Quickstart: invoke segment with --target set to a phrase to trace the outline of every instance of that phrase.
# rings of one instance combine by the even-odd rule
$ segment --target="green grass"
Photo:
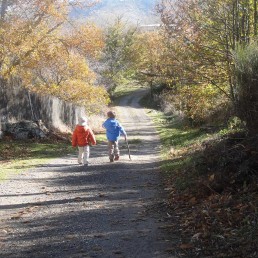
[[[159,133],[160,137],[163,147],[163,154],[167,153],[171,147],[178,150],[191,145],[198,142],[199,143],[211,135],[202,131],[198,128],[192,128],[185,126],[183,122],[176,116],[167,116],[160,112],[156,112],[151,115],[154,122]]]
[[[74,151],[71,146],[70,142],[35,142],[26,140],[28,141],[0,141],[0,163],[1,167],[0,174],[0,181],[3,180],[16,173],[20,173],[28,169],[35,167],[36,165],[43,164],[47,163],[51,159],[63,156]]]
[[[135,83],[127,83],[129,84],[121,85],[115,89],[114,96],[113,95],[112,101],[114,105],[117,105],[122,97],[129,95],[135,91],[136,91],[141,88],[145,88],[144,86],[140,86]]]
[[[97,144],[101,142],[106,142],[107,141],[106,134],[102,133],[101,134],[97,134],[95,135],[96,137]]]
[[[198,128],[193,128],[186,126],[182,120],[175,116],[167,116],[160,112],[157,111],[153,112],[149,112],[150,116],[153,120],[155,124],[161,140],[162,146],[162,150],[161,152],[163,161],[161,167],[165,177],[168,178],[173,178],[174,186],[179,190],[183,190],[191,186],[193,181],[198,177],[198,173],[194,169],[194,165],[198,160],[198,153],[197,146],[200,146],[201,142],[212,137],[211,134],[206,134],[208,133],[202,131]],[[171,149],[173,149],[173,153],[171,153]]]
[[[70,142],[38,142],[28,140],[24,141],[0,141],[0,167],[1,165],[0,174],[0,181],[6,179],[14,174],[20,173],[26,170],[34,167],[38,165],[47,163],[52,159],[63,156],[70,153],[74,153],[74,149],[72,147]],[[97,144],[102,142],[106,142],[106,136],[103,132],[103,134],[96,134]]]

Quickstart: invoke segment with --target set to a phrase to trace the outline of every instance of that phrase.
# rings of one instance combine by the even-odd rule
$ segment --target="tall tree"
[[[80,103],[87,99],[89,104],[99,102],[99,98],[102,98],[102,103],[106,103],[108,99],[103,87],[98,87],[94,85],[94,73],[90,71],[86,57],[94,58],[103,46],[102,30],[91,24],[87,24],[78,26],[70,21],[69,17],[69,13],[71,6],[84,5],[86,4],[88,9],[92,5],[91,1],[48,0],[44,1],[36,0],[10,0],[1,2],[0,44],[1,53],[0,60],[0,77],[7,80],[13,77],[20,78],[24,85],[32,91],[36,91],[41,94],[50,93],[69,101],[76,101]],[[90,97],[88,92],[95,92]],[[81,92],[81,94],[77,94],[75,99],[75,92]],[[75,86],[79,89],[74,91]]]
[[[137,30],[137,27],[127,27],[125,23],[122,22],[122,19],[118,18],[114,24],[107,29],[105,37],[105,46],[102,55],[101,61],[103,65],[103,68],[101,73],[109,87],[109,93],[112,95],[119,84],[123,83],[123,81],[132,76],[134,72],[133,65],[134,67],[134,55],[133,46]]]
[[[171,52],[178,61],[177,66],[178,74],[181,80],[195,84],[201,84],[212,85],[232,101],[236,111],[238,104],[238,95],[234,64],[232,56],[232,52],[239,44],[244,46],[250,42],[257,33],[257,0],[228,0],[224,1],[220,0],[209,0],[205,1],[195,0],[185,0],[179,1],[163,0],[158,7],[169,38],[173,43],[171,48]],[[180,46],[180,51],[176,51],[177,46]]]

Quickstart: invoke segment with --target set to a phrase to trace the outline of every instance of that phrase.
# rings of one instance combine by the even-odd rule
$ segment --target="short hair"
[[[115,118],[116,117],[116,113],[113,111],[108,111],[107,114],[108,117],[111,118]]]

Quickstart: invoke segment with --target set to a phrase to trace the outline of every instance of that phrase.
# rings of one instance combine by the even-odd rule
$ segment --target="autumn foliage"
[[[163,0],[158,4],[157,9],[161,16],[162,24],[162,29],[149,32],[142,34],[140,42],[144,42],[138,52],[142,54],[139,60],[139,70],[151,87],[162,84],[167,86],[163,99],[174,106],[173,100],[179,100],[180,105],[176,104],[176,107],[185,117],[198,123],[207,122],[208,117],[223,110],[230,110],[229,115],[234,113],[244,120],[248,120],[240,112],[238,108],[244,102],[239,102],[241,95],[241,83],[238,79],[236,72],[236,65],[237,59],[236,54],[240,46],[244,48],[256,39],[257,33],[257,0],[245,1],[218,1],[210,0],[206,1],[190,0],[177,1]],[[253,107],[244,105],[241,109],[247,109],[246,112],[250,113]],[[257,127],[252,124],[248,129],[251,131]]]
[[[10,1],[6,0],[0,2],[1,13],[0,28],[0,75],[3,80],[8,80],[12,78],[17,78],[22,81],[22,85],[31,91],[40,94],[48,94],[56,96],[63,100],[86,106],[108,103],[108,96],[104,87],[96,84],[95,81],[96,76],[89,66],[89,59],[96,59],[104,43],[101,29],[98,28],[92,24],[77,24],[69,18],[69,12],[73,6],[90,8],[94,3],[91,1],[60,1],[56,0],[52,1],[40,1],[36,0],[30,1]]]

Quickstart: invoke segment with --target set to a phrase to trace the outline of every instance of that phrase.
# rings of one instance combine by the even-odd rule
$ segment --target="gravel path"
[[[129,161],[127,150],[123,140],[120,141],[121,153],[120,161],[113,163],[109,163],[106,143],[100,144],[91,148],[90,165],[86,168],[77,165],[76,154],[54,160],[50,163],[25,172],[6,181],[0,183],[0,257],[58,257],[62,258],[71,257],[129,258],[174,257],[169,251],[169,243],[165,233],[167,212],[165,210],[161,182],[158,165],[159,139],[152,123],[137,103],[144,91],[133,96],[125,97],[117,108],[118,118],[126,130],[131,141],[131,151],[132,161]]]

